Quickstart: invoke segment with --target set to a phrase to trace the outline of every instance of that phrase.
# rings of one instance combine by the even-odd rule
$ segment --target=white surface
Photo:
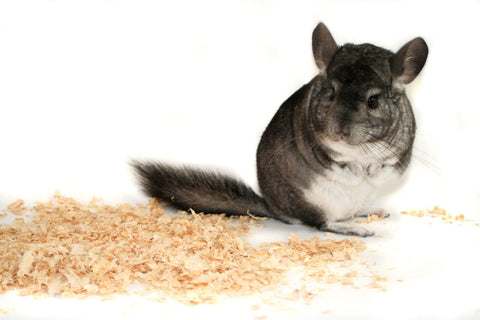
[[[399,210],[442,205],[453,212],[480,220],[480,182],[478,168],[480,157],[478,153],[480,102],[478,98],[480,3],[475,1],[430,2],[408,1],[171,1],[97,1],[71,2],[49,1],[13,1],[0,3],[0,133],[2,148],[0,159],[0,208],[19,197],[30,201],[47,199],[57,190],[85,201],[96,195],[111,203],[143,201],[127,164],[130,159],[150,158],[222,168],[255,185],[255,151],[261,133],[281,103],[315,74],[310,44],[312,30],[319,21],[324,21],[338,42],[370,42],[395,51],[415,36],[422,36],[429,44],[430,54],[422,75],[407,89],[416,113],[419,130],[412,165],[399,190],[379,201],[394,215],[387,225],[370,225],[385,238],[367,240],[372,247],[378,247],[375,257],[382,266],[400,268],[393,276],[405,280],[401,285],[393,281],[386,293],[355,291],[332,287],[312,307],[296,306],[294,313],[265,311],[269,318],[310,315],[318,319],[318,311],[333,310],[328,318],[436,318],[480,317],[480,304],[471,290],[478,288],[478,228],[430,225],[423,220],[398,216]],[[103,303],[52,299],[39,301],[13,297],[9,294],[0,296],[0,309],[11,304],[16,310],[3,318],[88,318],[109,316],[128,319],[144,314],[174,318],[179,314],[209,318],[231,316],[241,319],[264,314],[252,312],[250,299],[227,299],[219,305],[188,308],[178,305],[162,305],[136,299]],[[274,223],[266,231],[265,240],[277,232],[286,236],[291,231],[313,232],[303,227],[289,227]],[[66,314],[56,314],[56,305],[64,305]]]

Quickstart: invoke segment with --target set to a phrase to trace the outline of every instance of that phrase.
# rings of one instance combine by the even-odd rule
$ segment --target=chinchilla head
[[[428,53],[427,45],[423,39],[415,38],[403,46],[397,53],[369,44],[354,45],[348,44],[339,47],[324,24],[320,23],[313,32],[313,50],[315,61],[320,71],[318,76],[313,80],[309,100],[309,117],[316,135],[327,145],[346,144],[350,146],[371,147],[371,150],[388,150],[396,154],[407,148],[411,148],[415,132],[415,123],[413,113],[404,89],[405,85],[413,81],[424,66]],[[379,153],[379,157],[387,157],[392,155]]]

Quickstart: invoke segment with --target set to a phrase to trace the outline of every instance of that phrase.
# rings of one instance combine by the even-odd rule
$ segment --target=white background
[[[411,167],[397,192],[379,201],[395,215],[405,209],[429,207],[438,204],[474,219],[480,219],[479,128],[480,110],[479,85],[480,63],[479,55],[480,1],[236,1],[38,1],[3,1],[0,7],[0,209],[19,197],[29,201],[48,200],[58,188],[63,194],[83,200],[98,196],[111,203],[143,201],[128,164],[131,159],[152,159],[195,164],[221,169],[241,177],[255,188],[255,150],[261,134],[280,104],[316,74],[311,52],[311,32],[319,21],[325,22],[338,43],[372,43],[395,51],[412,38],[422,36],[429,45],[430,53],[422,74],[407,89],[417,117],[418,133]],[[391,223],[402,223],[394,217]],[[285,228],[274,223],[272,228]]]

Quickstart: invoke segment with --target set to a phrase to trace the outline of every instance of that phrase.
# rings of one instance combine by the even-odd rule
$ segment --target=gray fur
[[[263,198],[255,194],[253,190],[240,181],[226,176],[190,168],[172,166],[156,163],[134,163],[144,191],[149,195],[171,203],[181,208],[211,213],[242,214],[250,213],[259,216],[274,218],[289,223],[298,221],[322,230],[368,237],[372,232],[359,227],[352,227],[338,221],[357,215],[365,215],[365,207],[371,195],[387,181],[402,174],[409,164],[415,135],[415,120],[410,104],[405,94],[404,85],[411,82],[422,69],[429,51],[423,39],[417,38],[409,42],[396,53],[369,44],[337,46],[325,25],[320,23],[314,31],[312,39],[313,52],[320,73],[285,101],[273,118],[263,134],[257,150],[257,176]]]

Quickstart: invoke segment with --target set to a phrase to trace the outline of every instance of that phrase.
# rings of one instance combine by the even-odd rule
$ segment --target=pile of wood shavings
[[[310,240],[302,240],[293,234],[288,242],[265,243],[256,249],[242,238],[248,233],[250,224],[260,223],[249,217],[234,219],[220,215],[186,214],[174,216],[165,213],[161,205],[153,200],[146,205],[133,206],[129,204],[110,206],[95,198],[85,205],[57,193],[51,201],[27,208],[21,199],[8,206],[8,211],[17,215],[13,223],[0,225],[0,293],[17,288],[23,296],[32,294],[72,296],[124,294],[130,286],[140,284],[146,292],[161,292],[160,297],[169,297],[187,304],[195,304],[215,301],[219,294],[248,295],[282,283],[286,271],[296,266],[303,266],[309,279],[350,284],[355,273],[345,271],[345,277],[338,273],[337,266],[354,261],[365,248],[364,243],[355,239],[333,240],[320,240],[317,236]]]

